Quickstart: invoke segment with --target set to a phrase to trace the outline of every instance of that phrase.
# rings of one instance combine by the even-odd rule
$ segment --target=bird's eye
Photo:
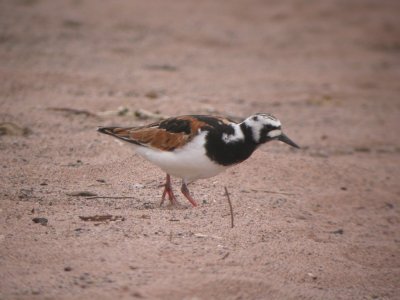
[[[253,119],[254,121],[258,121],[258,117],[256,116],[254,116]]]

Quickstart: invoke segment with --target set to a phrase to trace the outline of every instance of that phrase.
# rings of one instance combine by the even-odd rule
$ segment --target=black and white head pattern
[[[269,140],[271,140],[281,135],[282,134],[281,127],[281,122],[275,117],[269,114],[265,114],[259,113],[261,114],[256,114],[248,118],[243,122],[247,127],[251,129],[253,139],[255,143],[263,143]]]

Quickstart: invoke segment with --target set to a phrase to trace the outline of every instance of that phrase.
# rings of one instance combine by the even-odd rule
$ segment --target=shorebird
[[[215,176],[228,168],[245,160],[261,145],[271,141],[278,140],[296,148],[300,147],[282,132],[281,122],[271,114],[257,113],[238,123],[220,116],[202,115],[188,115],[173,117],[141,127],[99,127],[98,131],[112,136],[132,144],[137,154],[161,168],[166,174],[166,179],[160,205],[164,203],[167,195],[171,205],[177,205],[178,203],[172,189],[171,180],[171,175],[182,179],[181,192],[194,207],[198,205],[191,195],[187,185],[195,180],[209,178]]]

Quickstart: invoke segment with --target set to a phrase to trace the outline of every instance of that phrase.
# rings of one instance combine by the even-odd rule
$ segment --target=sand
[[[345,1],[169,1],[20,0],[0,2],[0,299],[366,299],[400,299],[400,121],[400,33],[399,2],[363,0]],[[236,118],[244,118],[256,112],[272,113],[282,121],[285,133],[303,148],[298,151],[276,141],[265,145],[244,162],[213,178],[197,181],[189,187],[200,205],[195,209],[179,192],[179,179],[172,179],[182,208],[159,207],[165,173],[136,155],[131,146],[96,132],[96,126],[136,126],[153,122],[157,117],[187,114],[220,114]],[[224,186],[228,189],[233,207],[234,225],[233,229]]]

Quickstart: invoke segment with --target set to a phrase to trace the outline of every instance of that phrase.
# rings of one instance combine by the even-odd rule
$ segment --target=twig
[[[80,115],[92,116],[96,117],[96,114],[93,113],[87,110],[70,108],[64,107],[49,107],[48,110],[57,111],[63,112],[71,114]]]
[[[252,191],[257,192],[261,192],[275,194],[279,194],[291,196],[297,195],[293,193],[280,192],[265,190],[260,190],[252,189]]]
[[[109,221],[125,221],[125,218],[122,216],[115,216],[107,214],[108,215],[103,215],[85,216],[79,216],[80,219],[84,221],[100,222]]]
[[[84,198],[86,199],[136,199],[135,197],[127,196],[91,196],[89,197]]]
[[[234,226],[234,220],[233,209],[229,194],[227,189],[225,185],[224,190],[225,188],[225,194],[227,197],[228,203],[230,208],[231,222],[231,228],[235,227]]]
[[[221,259],[223,260],[227,258],[230,254],[230,252],[227,252],[227,253],[223,255]]]

